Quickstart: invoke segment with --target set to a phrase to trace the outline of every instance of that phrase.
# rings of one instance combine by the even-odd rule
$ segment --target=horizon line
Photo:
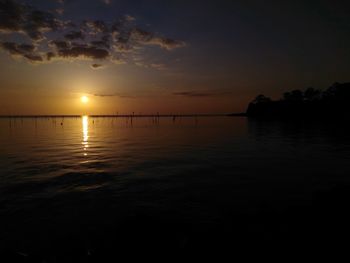
[[[59,117],[66,118],[76,118],[80,117],[85,116],[96,118],[101,117],[114,117],[129,118],[134,117],[132,118],[154,117],[163,117],[161,118],[168,117],[209,117],[232,116],[245,116],[245,113],[221,113],[217,114],[90,114],[92,115],[86,114],[32,114],[34,115],[29,114],[23,115],[19,114],[11,115],[0,115],[0,118],[61,118]]]

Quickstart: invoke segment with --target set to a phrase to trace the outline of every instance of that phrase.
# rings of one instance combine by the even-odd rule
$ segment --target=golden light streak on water
[[[88,156],[87,155],[86,151],[88,147],[88,137],[89,139],[88,132],[88,125],[89,123],[88,116],[82,116],[82,125],[83,137],[83,141],[82,141],[84,152],[84,156]]]

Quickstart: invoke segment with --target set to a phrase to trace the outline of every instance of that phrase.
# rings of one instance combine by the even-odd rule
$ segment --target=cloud
[[[82,39],[86,38],[85,37],[84,34],[80,31],[72,31],[64,35],[65,38],[69,40]]]
[[[100,47],[109,49],[110,47],[110,36],[108,35],[103,36],[101,39],[97,40],[94,40],[90,42],[90,45],[97,47]]]
[[[123,94],[113,93],[111,94],[93,94],[93,96],[100,97],[112,97],[127,98],[135,98],[138,96]]]
[[[120,95],[117,94],[94,94],[94,96],[101,97],[115,97]]]
[[[50,51],[51,52],[47,52],[46,55],[46,59],[49,61],[57,55],[55,53]]]
[[[135,21],[136,19],[136,18],[130,15],[125,15],[125,20],[129,22]]]
[[[24,57],[31,61],[32,62],[42,62],[43,60],[42,56],[35,54],[27,53],[29,54],[24,54]]]
[[[109,56],[109,52],[108,51],[104,49],[100,49],[95,47],[76,46],[74,47],[63,49],[59,49],[58,54],[60,57],[67,58],[75,58],[82,57],[94,59],[105,59]]]
[[[90,34],[104,33],[108,33],[109,31],[107,24],[104,21],[100,20],[95,20],[91,21],[85,21],[83,25],[89,29],[90,29]]]
[[[16,2],[10,0],[0,1],[0,30],[4,32],[9,32],[14,31],[16,32],[21,30],[24,20],[25,8],[26,10],[25,6],[16,3]]]
[[[35,46],[31,44],[17,44],[13,42],[0,42],[0,47],[8,52],[12,55],[14,56],[18,56],[27,58],[30,62],[39,62],[43,61],[43,59],[40,55],[35,53]]]
[[[79,59],[106,60],[110,62],[120,64],[125,63],[132,54],[141,47],[147,45],[157,46],[164,49],[169,50],[184,47],[186,44],[182,41],[164,37],[155,33],[143,29],[135,25],[136,18],[128,14],[123,16],[113,22],[108,22],[101,20],[85,20],[80,23],[74,24],[69,20],[61,20],[56,17],[57,14],[62,14],[63,8],[49,12],[36,9],[30,5],[22,4],[14,0],[0,0],[0,37],[10,35],[11,37],[17,34],[25,35],[31,43],[27,44],[11,42],[2,42],[0,48],[13,56],[22,57],[31,62],[42,62],[53,61],[52,58],[69,59]],[[150,67],[160,69],[164,68],[161,64],[150,64]],[[103,1],[108,5],[112,1]],[[63,0],[57,2],[64,4]]]
[[[154,36],[153,37],[153,33],[137,28],[136,28],[131,31],[131,38],[137,41],[146,43],[150,41]]]
[[[113,2],[110,0],[103,0],[101,1],[107,5],[109,5]]]
[[[104,60],[110,57],[110,53],[107,49],[101,48],[95,45],[93,45],[82,43],[73,42],[65,40],[55,40],[49,42],[49,46],[53,50],[47,53],[47,60],[51,60],[53,58],[59,58],[63,59],[66,58],[70,59],[77,58],[81,58],[97,60]]]
[[[160,71],[168,69],[166,68],[168,67],[164,64],[160,63],[154,63],[148,64],[142,60],[140,60],[134,59],[134,64],[140,67],[149,68],[155,69]]]
[[[91,65],[92,70],[93,69],[100,69],[104,67],[102,64],[95,64],[97,63]]]
[[[30,44],[17,44],[13,42],[3,42],[0,44],[2,48],[8,51],[12,54],[17,54],[28,53],[33,52],[35,48],[36,47]]]
[[[210,93],[206,93],[190,92],[175,92],[172,94],[178,96],[193,97],[209,97],[213,95]]]
[[[0,32],[11,33],[16,32],[25,34],[31,39],[36,41],[40,41],[44,39],[43,32],[56,31],[64,27],[64,23],[54,17],[54,15],[48,12],[38,10],[34,9],[30,6],[18,3],[13,0],[4,0],[0,2]]]
[[[150,67],[158,70],[165,70],[167,69],[166,65],[159,63],[154,63],[150,64]]]
[[[131,31],[131,38],[136,41],[140,43],[152,45],[157,45],[165,49],[170,50],[177,48],[183,47],[185,46],[185,42],[159,36],[156,36],[154,33],[150,32],[137,28],[136,28]]]
[[[168,38],[159,37],[155,37],[151,39],[152,40],[148,42],[151,44],[158,45],[163,48],[168,50],[172,50],[178,48],[180,48],[186,46],[185,42],[172,39]]]
[[[58,8],[55,10],[57,14],[62,15],[63,15],[64,11],[64,9],[62,8]]]
[[[67,49],[71,47],[71,43],[67,41],[63,40],[54,40],[49,42],[49,46],[53,47],[57,49]]]
[[[209,92],[200,92],[190,91],[186,91],[184,92],[175,92],[172,94],[177,96],[192,97],[214,97],[218,96],[227,95],[231,93],[229,92],[219,92],[215,93]]]

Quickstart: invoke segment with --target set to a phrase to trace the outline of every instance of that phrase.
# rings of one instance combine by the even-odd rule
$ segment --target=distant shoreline
[[[350,83],[338,83],[336,82],[326,90],[323,91],[315,89],[311,87],[304,91],[300,90],[294,90],[284,93],[282,98],[278,100],[274,100],[261,94],[256,97],[248,106],[246,113],[246,116],[257,119],[268,120],[268,119],[283,120],[323,120],[330,119],[349,120]]]

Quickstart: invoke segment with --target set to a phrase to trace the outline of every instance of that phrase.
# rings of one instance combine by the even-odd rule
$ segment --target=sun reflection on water
[[[83,139],[82,143],[84,151],[84,156],[87,156],[87,151],[86,153],[88,146],[89,148],[88,141],[88,137],[89,139],[88,132],[88,116],[82,116],[82,127],[83,135]]]

